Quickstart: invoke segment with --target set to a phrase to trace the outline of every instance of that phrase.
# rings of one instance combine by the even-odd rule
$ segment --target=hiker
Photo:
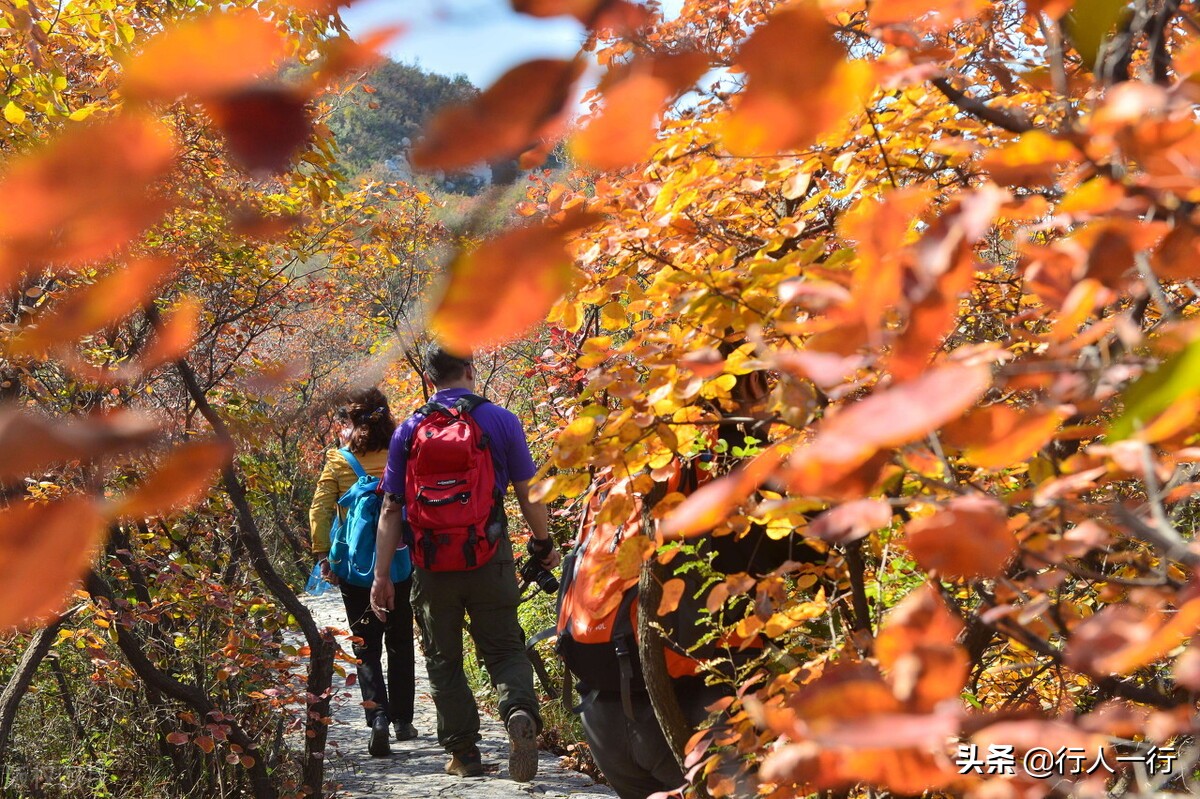
[[[701,484],[733,468],[732,452],[767,440],[764,402],[769,393],[766,372],[754,372],[739,376],[732,393],[733,408],[716,409],[725,420],[717,425],[711,449],[690,458],[675,458],[674,469],[645,496],[634,494],[632,478],[614,478],[609,469],[598,472],[580,521],[580,541],[564,563],[557,630],[559,651],[578,683],[580,720],[597,766],[621,799],[642,799],[654,793],[674,791],[686,781],[654,711],[644,679],[635,634],[637,627],[637,576],[617,580],[605,562],[623,538],[644,534],[645,512],[670,492],[690,494]],[[708,707],[723,697],[733,696],[732,672],[722,675],[730,681],[707,685],[700,661],[720,657],[742,660],[761,650],[762,642],[726,640],[697,645],[708,630],[701,622],[711,587],[700,569],[685,569],[676,573],[687,584],[675,612],[657,618],[667,643],[664,654],[673,692],[688,726],[695,731],[708,722]],[[822,556],[790,536],[778,541],[771,539],[761,525],[753,525],[745,535],[703,536],[693,541],[697,552],[677,555],[671,566],[678,567],[686,561],[710,561],[714,572],[764,575],[789,559],[799,561]],[[627,517],[606,524],[596,519],[605,495],[626,493]]]
[[[383,486],[385,496],[378,537],[379,552],[386,552],[406,539],[414,562],[412,601],[421,631],[438,722],[438,741],[450,755],[445,772],[462,777],[482,775],[478,709],[464,672],[463,638],[464,617],[469,618],[469,631],[498,695],[500,712],[510,739],[509,775],[513,780],[530,781],[537,772],[536,736],[542,727],[531,665],[525,653],[523,634],[517,618],[518,586],[503,499],[510,482],[531,535],[526,549],[547,568],[554,568],[560,557],[548,535],[546,506],[529,499],[529,482],[536,471],[520,421],[513,413],[474,394],[475,370],[471,357],[458,357],[433,344],[424,353],[424,372],[435,391],[430,401],[402,423],[393,436]],[[378,614],[385,619],[400,600],[378,565],[370,599]]]
[[[408,599],[412,577],[395,584],[393,592],[398,598],[386,621],[378,618],[370,610],[369,578],[354,585],[345,571],[339,578],[329,560],[333,522],[347,522],[347,509],[338,506],[339,500],[359,479],[359,470],[374,478],[381,477],[385,469],[388,444],[396,426],[385,397],[376,387],[350,391],[346,403],[336,411],[343,448],[329,450],[310,508],[311,547],[319,560],[322,577],[339,587],[354,641],[351,649],[358,660],[357,679],[370,732],[368,752],[377,758],[390,754],[389,721],[398,741],[410,740],[419,734],[413,725],[415,674],[412,609]],[[386,678],[380,660],[386,647],[388,664]],[[373,562],[367,563],[367,574],[373,570]]]

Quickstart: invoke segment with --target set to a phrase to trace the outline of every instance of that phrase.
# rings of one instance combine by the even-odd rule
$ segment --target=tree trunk
[[[665,651],[667,644],[655,622],[655,616],[661,600],[661,584],[670,577],[666,567],[652,557],[643,567],[640,575],[638,591],[638,634],[639,656],[649,697],[660,726],[671,749],[682,770],[686,752],[686,746],[693,731],[685,719],[673,687],[672,680],[667,670]]]
[[[36,632],[31,639],[13,673],[0,695],[0,765],[5,764],[5,756],[8,751],[8,742],[20,703],[35,675],[37,668],[50,651],[61,626],[71,614],[70,611]]]
[[[235,526],[237,543],[245,548],[254,570],[263,584],[297,621],[304,634],[310,653],[307,681],[309,703],[306,724],[305,754],[303,768],[303,786],[309,796],[319,799],[323,794],[325,749],[327,740],[328,726],[323,720],[329,716],[333,661],[337,646],[329,630],[319,628],[307,608],[274,568],[267,553],[243,485],[233,467],[229,465],[222,470],[223,487],[234,509],[237,521]],[[177,368],[192,400],[219,438],[233,443],[228,428],[209,402],[190,365],[184,361],[178,361]]]

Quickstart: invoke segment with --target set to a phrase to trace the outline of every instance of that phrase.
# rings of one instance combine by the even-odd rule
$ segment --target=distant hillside
[[[451,78],[426,72],[417,67],[389,61],[369,75],[364,82],[373,92],[362,86],[346,96],[345,103],[330,116],[329,123],[342,151],[341,161],[351,177],[398,156],[407,149],[406,139],[410,142],[416,139],[428,118],[440,107],[448,103],[465,100],[477,94],[478,90],[462,75]]]

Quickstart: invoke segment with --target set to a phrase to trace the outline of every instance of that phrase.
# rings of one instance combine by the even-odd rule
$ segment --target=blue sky
[[[571,17],[541,19],[513,13],[508,0],[360,0],[342,12],[353,36],[358,36],[374,28],[399,22],[407,27],[406,32],[395,40],[387,53],[398,61],[417,64],[428,71],[449,75],[464,74],[477,86],[486,87],[511,66],[535,57],[569,57],[576,52],[583,38],[583,27]],[[677,12],[683,0],[664,0],[664,9]]]

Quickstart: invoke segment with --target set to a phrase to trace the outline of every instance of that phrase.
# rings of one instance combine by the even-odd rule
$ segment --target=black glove
[[[540,563],[546,559],[554,549],[554,543],[551,538],[541,539],[536,538],[531,535],[527,542],[526,547],[528,554]]]

